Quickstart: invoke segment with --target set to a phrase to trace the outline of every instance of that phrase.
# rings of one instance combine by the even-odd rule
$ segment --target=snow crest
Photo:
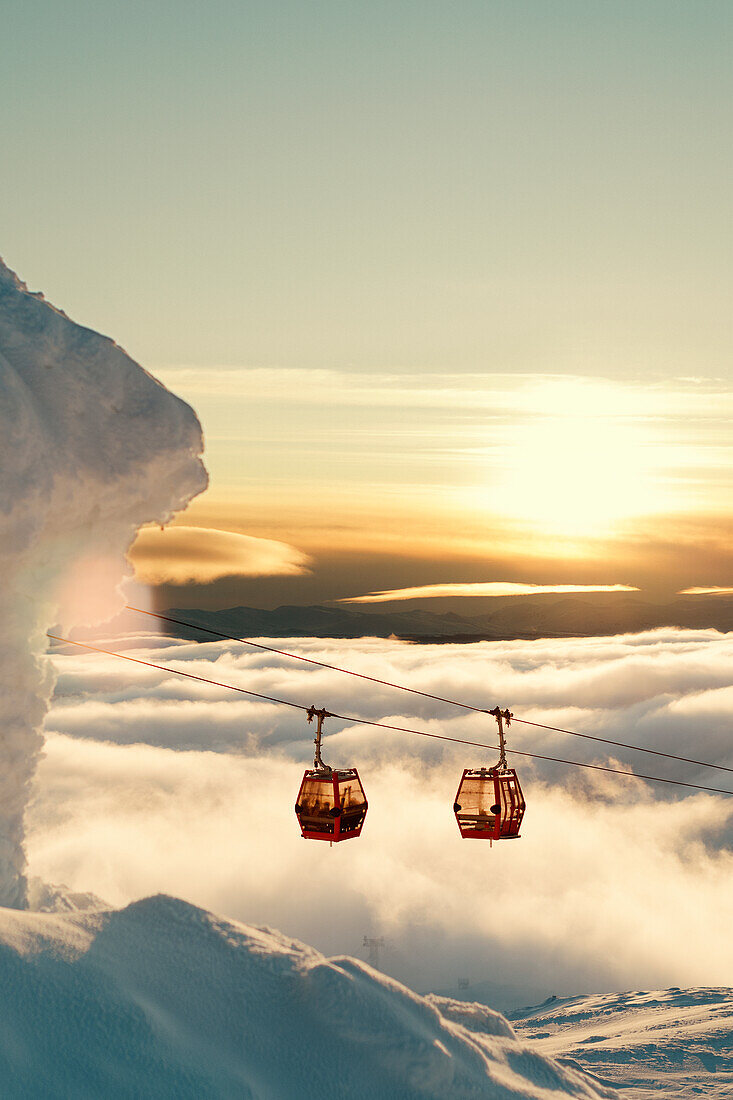
[[[506,1020],[480,1006],[454,1005],[442,998],[424,998],[351,957],[329,958],[277,932],[230,922],[179,900],[161,895],[133,903],[123,910],[51,914],[0,912],[0,982],[4,991],[0,1023],[0,1068],[7,1096],[126,1096],[248,1098],[252,1100],[320,1100],[325,1096],[373,1100],[547,1100],[571,1097],[595,1100],[616,1095],[584,1074],[537,1053],[515,1038]]]
[[[128,569],[125,556],[141,523],[166,521],[207,485],[207,477],[199,456],[203,448],[201,426],[192,410],[125,354],[113,341],[75,323],[28,288],[0,260],[0,561],[3,579],[0,602],[3,631],[0,640],[0,720],[3,732],[0,750],[0,904],[23,908],[27,903],[23,816],[42,743],[40,728],[52,689],[52,669],[37,658],[45,650],[45,630],[60,619],[65,626],[106,617],[112,609],[108,597]]]

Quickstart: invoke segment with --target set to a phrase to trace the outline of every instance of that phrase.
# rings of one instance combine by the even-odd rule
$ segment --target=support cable
[[[214,629],[128,605],[126,609],[174,624],[201,631],[226,640],[235,641],[262,650],[392,688],[458,707],[477,713],[492,714],[492,710],[388,681],[291,652],[273,647],[245,638],[224,633]],[[513,721],[523,724],[616,747],[703,767],[733,773],[733,767],[703,761],[611,739],[532,721],[514,716]]]
[[[267,695],[170,667],[48,633],[48,637],[55,641],[115,657],[140,665],[237,692],[278,705],[282,705],[308,713],[318,714],[313,707]],[[615,774],[635,779],[668,784],[700,791],[733,797],[733,791],[608,767],[510,749],[506,749],[510,754]],[[329,716],[350,723],[380,728],[495,751],[496,745],[408,728],[368,719],[328,712]]]

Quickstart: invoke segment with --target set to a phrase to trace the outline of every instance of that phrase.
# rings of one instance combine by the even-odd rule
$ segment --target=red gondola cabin
[[[468,838],[498,840],[518,837],[525,806],[525,802],[516,773],[512,768],[502,772],[495,769],[464,770],[455,800],[454,809],[462,838]]]
[[[360,836],[368,805],[356,768],[340,771],[306,770],[300,789],[295,809],[301,829],[302,836],[308,839],[326,840],[336,842]]]
[[[512,716],[509,710],[501,711],[498,707],[490,712],[496,719],[499,729],[500,760],[493,768],[469,769],[464,770],[453,807],[461,835],[465,839],[486,839],[490,841],[517,838],[525,809],[525,802],[516,772],[507,766],[504,724],[509,725]]]
[[[308,721],[312,722],[314,717],[318,719],[315,741],[314,767],[305,771],[295,806],[295,810],[303,838],[329,841],[334,843],[359,836],[365,819],[368,803],[356,769],[334,770],[324,763],[321,756],[322,725],[325,718],[332,716],[325,710],[317,710],[312,706],[307,712]]]

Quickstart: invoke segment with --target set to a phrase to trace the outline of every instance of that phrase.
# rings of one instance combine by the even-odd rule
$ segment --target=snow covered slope
[[[516,1034],[531,1043],[540,1053],[569,1060],[614,1084],[627,1086],[617,1095],[634,1100],[658,1095],[671,1099],[705,1096],[711,1100],[729,1100],[733,1095],[733,990],[728,988],[707,988],[684,990],[673,988],[665,991],[616,993],[551,1000],[538,1007],[511,1013]]]
[[[313,1100],[317,1097],[385,1100],[487,1098],[494,1100],[560,1100],[565,1097],[594,1099],[616,1095],[578,1071],[560,1065],[516,1039],[505,1019],[486,1007],[417,995],[352,958],[328,958],[278,933],[231,923],[179,900],[162,895],[137,902],[124,909],[47,913],[0,910],[0,1091],[10,1097],[97,1098],[101,1097],[252,1098],[259,1100]]]

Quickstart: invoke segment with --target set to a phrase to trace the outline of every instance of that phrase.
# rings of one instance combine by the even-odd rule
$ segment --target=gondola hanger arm
[[[314,740],[315,749],[314,760],[314,768],[321,771],[331,771],[332,769],[323,762],[321,754],[322,728],[324,719],[335,716],[324,708],[318,709],[313,704],[306,712],[307,720],[310,724],[317,718],[316,736]]]
[[[498,725],[500,748],[500,755],[498,765],[498,769],[503,772],[507,770],[508,766],[506,756],[506,742],[504,728],[504,723],[509,726],[513,715],[507,707],[503,712],[498,705],[494,709],[488,712],[495,717]]]

